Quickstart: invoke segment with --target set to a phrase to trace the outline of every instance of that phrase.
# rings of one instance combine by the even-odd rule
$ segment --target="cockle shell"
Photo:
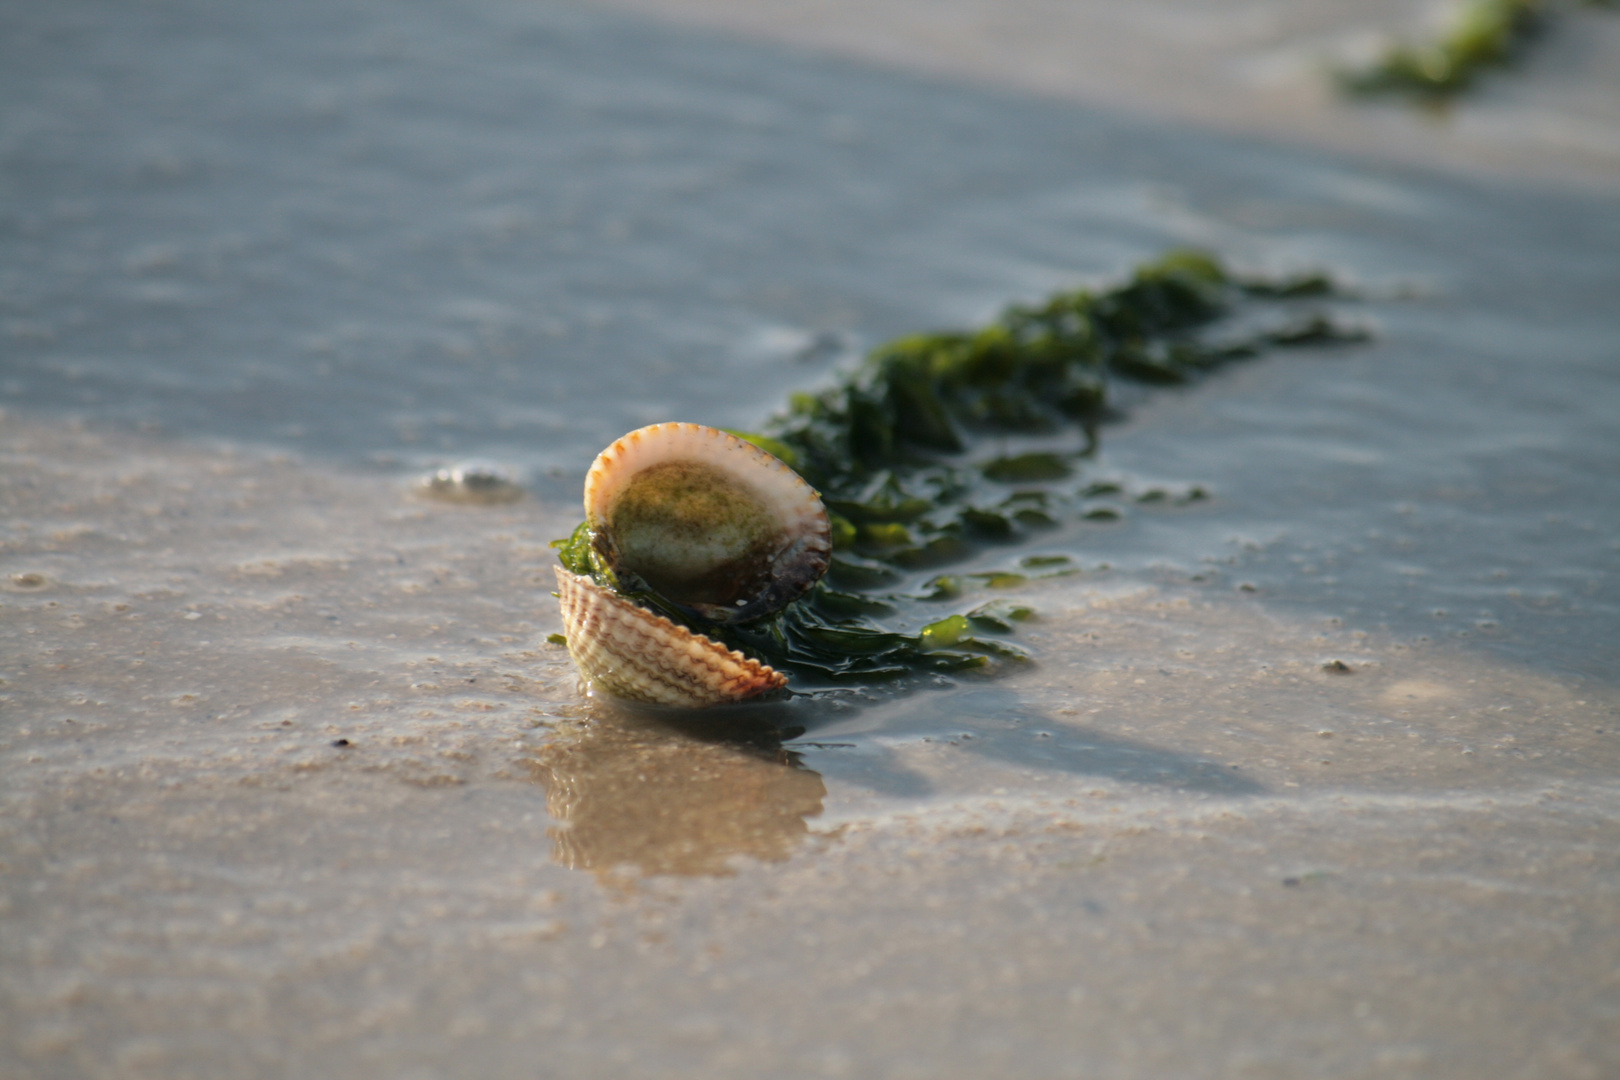
[[[808,591],[825,572],[831,559],[830,528],[819,495],[786,464],[742,439],[716,429],[688,423],[664,423],[640,429],[616,441],[598,456],[585,480],[584,502],[595,553],[629,592],[647,587],[674,606],[715,623],[744,623],[776,612]],[[785,686],[786,676],[584,577],[557,569],[566,641],[578,668],[589,682],[619,696],[660,705],[698,707],[746,700]]]
[[[577,667],[590,683],[618,696],[657,705],[693,708],[742,701],[786,686],[787,678],[770,667],[635,604],[559,566],[556,570],[566,640]]]
[[[785,463],[742,439],[720,430],[690,423],[664,423],[642,428],[621,438],[599,454],[585,480],[584,503],[600,554],[617,571],[630,570],[670,601],[714,622],[747,622],[781,609],[810,589],[829,567],[831,553],[830,524],[819,495]]]

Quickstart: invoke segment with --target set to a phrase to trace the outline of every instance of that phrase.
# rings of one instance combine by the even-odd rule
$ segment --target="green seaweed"
[[[1348,92],[1359,95],[1403,94],[1431,104],[1440,104],[1472,88],[1484,71],[1512,66],[1522,56],[1529,42],[1545,29],[1554,13],[1552,0],[1473,0],[1460,8],[1452,24],[1439,40],[1421,45],[1402,43],[1390,47],[1377,61],[1362,69],[1338,72],[1339,83]],[[1588,7],[1615,7],[1615,0],[1584,0]]]
[[[758,432],[732,432],[787,462],[821,492],[829,509],[835,553],[827,579],[785,610],[748,624],[715,624],[696,618],[638,580],[617,576],[600,560],[586,524],[556,544],[563,566],[699,632],[813,682],[867,682],[919,672],[961,672],[1026,661],[1027,653],[1004,639],[1032,609],[1000,600],[972,605],[972,593],[1018,588],[1033,579],[1081,572],[1068,555],[1031,555],[1017,569],[938,575],[901,592],[910,573],[960,563],[987,549],[1019,543],[1065,520],[1115,520],[1123,510],[1087,501],[1099,495],[1132,498],[1117,481],[1076,482],[1110,412],[1110,383],[1180,384],[1276,347],[1360,341],[1365,335],[1318,312],[1298,315],[1295,303],[1342,294],[1323,274],[1273,280],[1237,278],[1201,251],[1177,251],[1138,268],[1127,281],[1110,289],[1063,291],[1034,306],[1013,305],[980,330],[907,336],[873,349],[859,366],[819,392],[800,393]],[[888,623],[917,610],[915,604],[966,601],[970,610],[932,619],[914,631]],[[1180,504],[1206,496],[1196,486],[1178,497],[1159,487],[1135,493],[1136,502]],[[1245,333],[1221,335],[1225,317],[1273,313],[1271,321],[1245,319]],[[1011,438],[1044,444],[1015,453],[983,454]]]
[[[1035,608],[1005,600],[994,600],[979,606],[969,611],[965,617],[973,624],[983,629],[1007,633],[1014,631],[1014,623],[1026,621],[1035,617]]]

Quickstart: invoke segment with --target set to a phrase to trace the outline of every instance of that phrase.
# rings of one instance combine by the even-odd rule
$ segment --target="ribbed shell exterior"
[[[620,697],[665,706],[695,708],[743,701],[786,686],[787,678],[771,668],[636,605],[584,577],[556,567],[565,637],[575,664],[588,681]]]

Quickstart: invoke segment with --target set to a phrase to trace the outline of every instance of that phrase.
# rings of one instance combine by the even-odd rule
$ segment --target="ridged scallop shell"
[[[827,513],[817,493],[785,463],[742,439],[713,428],[687,423],[664,423],[644,427],[617,440],[597,457],[585,480],[584,503],[599,554],[616,570],[634,573],[671,602],[714,622],[746,622],[777,611],[807,592],[826,571],[832,552]]]
[[[586,478],[584,498],[593,549],[629,592],[648,587],[669,603],[714,622],[743,622],[776,612],[808,591],[825,572],[831,557],[830,528],[819,495],[786,464],[742,439],[716,429],[688,423],[664,423],[642,428],[616,441],[598,456]],[[692,708],[744,701],[785,687],[786,677],[762,663],[641,606],[588,578],[559,567],[557,573],[566,641],[578,669],[590,683],[615,695],[652,704]]]
[[[786,686],[787,678],[766,665],[636,605],[586,578],[556,567],[564,628],[569,650],[581,674],[594,685],[618,696],[655,705],[696,708],[746,700]]]

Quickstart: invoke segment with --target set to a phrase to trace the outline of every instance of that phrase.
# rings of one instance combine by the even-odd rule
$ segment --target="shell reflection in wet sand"
[[[803,767],[798,755],[781,747],[781,732],[768,718],[733,710],[672,716],[594,701],[584,718],[560,722],[555,738],[527,762],[547,791],[547,810],[559,824],[550,830],[554,859],[563,866],[606,874],[628,869],[647,875],[729,875],[738,856],[767,861],[786,861],[809,832],[807,819],[821,814],[826,789],[820,774]]]

